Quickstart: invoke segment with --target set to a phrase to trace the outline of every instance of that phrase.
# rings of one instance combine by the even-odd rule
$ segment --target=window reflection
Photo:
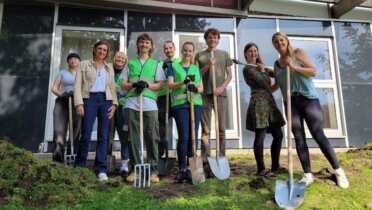
[[[150,34],[152,36],[154,43],[154,54],[153,58],[159,60],[164,59],[163,47],[163,43],[167,40],[172,40],[172,14],[161,14],[134,12],[128,12],[128,31],[127,35],[128,51],[128,57],[133,58],[137,57],[136,51],[137,53],[136,41],[137,37],[145,32]]]
[[[319,101],[323,112],[324,122],[324,128],[332,129],[336,129],[338,128],[337,123],[336,109],[335,102],[334,93],[332,88],[317,88],[317,92],[319,97]]]
[[[330,53],[328,45],[328,41],[314,40],[295,40],[291,39],[291,43],[294,48],[300,48],[305,50],[306,52],[310,57],[317,71],[316,77],[313,79],[332,80],[331,68],[330,57]]]
[[[304,35],[325,36],[330,36],[332,35],[331,22],[329,21],[319,21],[299,20],[286,20],[280,19],[279,22],[280,29],[281,31],[291,35]]]
[[[221,31],[234,31],[234,19],[232,18],[210,17],[186,16],[182,15],[177,15],[176,18],[176,29],[178,30],[193,31],[203,31],[207,29],[208,28],[216,28]]]

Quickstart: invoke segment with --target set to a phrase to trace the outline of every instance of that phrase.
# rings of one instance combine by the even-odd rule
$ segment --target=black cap
[[[78,59],[81,60],[79,55],[76,53],[70,53],[67,57],[67,63],[71,57],[72,59],[73,57]]]

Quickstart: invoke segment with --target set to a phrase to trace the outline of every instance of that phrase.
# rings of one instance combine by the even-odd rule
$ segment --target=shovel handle
[[[71,95],[68,99],[69,107],[69,132],[70,144],[71,154],[74,154],[74,144],[73,146],[74,142],[73,127],[72,110],[72,98]]]
[[[196,157],[196,146],[195,141],[196,137],[195,130],[195,121],[194,110],[193,93],[192,91],[189,91],[190,103],[190,112],[191,134],[191,143],[193,156]]]
[[[290,182],[293,183],[293,168],[292,149],[292,141],[291,136],[292,126],[292,122],[291,103],[291,95],[290,74],[290,70],[289,66],[286,66],[286,71],[287,89],[287,93],[286,91],[287,99],[287,137],[288,157],[288,170]]]
[[[141,164],[144,164],[144,156],[143,152],[144,154],[143,135],[143,103],[142,98],[143,100],[142,92],[139,96],[139,102],[140,108],[139,106],[140,111],[139,109],[140,119],[140,135],[141,151]]]
[[[169,90],[167,87],[166,92],[166,97],[165,118],[165,142],[166,142],[164,146],[165,146],[165,153],[167,159],[168,157],[168,137],[169,139],[168,134],[168,125],[169,121],[168,123],[169,111]]]
[[[213,95],[214,107],[215,124],[216,142],[216,157],[218,160],[220,151],[219,134],[219,125],[218,108],[218,104],[217,95],[216,97],[214,93]],[[216,84],[215,71],[215,67],[213,63],[212,68],[212,84],[213,92],[216,88]],[[211,58],[214,58],[214,53],[215,52],[211,51]]]

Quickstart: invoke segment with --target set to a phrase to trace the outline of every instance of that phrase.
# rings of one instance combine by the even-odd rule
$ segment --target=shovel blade
[[[212,157],[208,157],[208,161],[211,169],[213,173],[218,179],[223,180],[227,179],[230,175],[230,168],[229,163],[227,157],[222,156],[218,158]]]
[[[301,182],[297,184],[293,183],[294,184],[290,184],[286,181],[277,180],[276,182],[275,199],[277,203],[281,208],[290,209],[294,209],[300,206],[304,199],[304,195],[306,186],[306,184]]]
[[[160,158],[158,162],[158,175],[163,176],[167,176],[171,173],[174,166],[174,164],[176,160],[175,158]]]
[[[109,173],[114,172],[116,167],[115,168],[116,158],[114,155],[108,155],[107,158],[107,168]]]
[[[205,176],[203,167],[203,163],[201,157],[193,157],[189,158],[189,165],[192,176],[192,181],[193,185],[196,185],[200,183],[204,183],[205,181]]]

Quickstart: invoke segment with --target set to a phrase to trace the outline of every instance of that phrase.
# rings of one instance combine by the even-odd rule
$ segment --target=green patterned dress
[[[246,129],[253,131],[257,129],[262,129],[267,128],[267,133],[270,133],[270,128],[273,126],[281,126],[285,125],[284,119],[280,111],[277,107],[273,96],[270,89],[270,77],[268,71],[261,72],[252,67],[246,66],[243,70],[244,79],[251,89],[251,96],[247,112],[246,119]]]

